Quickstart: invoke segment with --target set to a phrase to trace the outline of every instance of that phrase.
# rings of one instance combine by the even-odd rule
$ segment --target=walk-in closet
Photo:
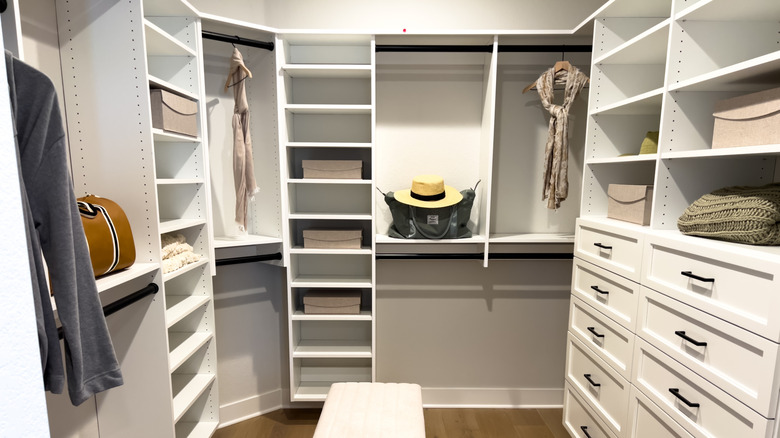
[[[6,294],[0,332],[10,354],[0,359],[0,435],[70,437],[211,437],[217,430],[278,411],[321,409],[340,382],[417,384],[426,415],[441,421],[447,409],[525,409],[551,416],[573,437],[777,437],[780,340],[774,292],[780,268],[777,246],[703,237],[679,230],[678,219],[708,194],[727,187],[771,187],[778,179],[779,136],[749,144],[718,145],[713,120],[724,100],[780,88],[780,5],[768,0],[609,0],[368,2],[285,0],[9,0],[0,16],[5,50],[50,79],[57,94],[74,194],[106,197],[121,205],[132,228],[136,259],[131,267],[96,278],[97,291],[123,382],[76,405],[68,395],[45,391],[36,328],[38,286],[29,272],[28,184],[15,152],[16,102],[0,98],[0,124],[5,210],[0,217],[10,236],[1,256],[12,294]],[[405,190],[424,203],[434,198],[412,193],[421,176],[437,176],[459,196],[474,196],[473,205],[458,217],[469,234],[428,236],[408,207],[414,238],[400,238],[392,210]],[[617,191],[642,189],[643,221],[616,218]],[[752,111],[752,120],[773,116],[780,98]],[[62,329],[63,364],[70,360],[68,331]],[[317,305],[348,302],[351,310],[323,310]],[[57,293],[39,303],[57,311]],[[188,122],[175,127],[168,117]]]

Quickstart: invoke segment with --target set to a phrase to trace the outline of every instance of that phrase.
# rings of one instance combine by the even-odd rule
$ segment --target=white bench
[[[422,404],[421,388],[418,384],[392,383],[349,382],[333,384],[328,393],[313,438],[425,438],[425,427]]]

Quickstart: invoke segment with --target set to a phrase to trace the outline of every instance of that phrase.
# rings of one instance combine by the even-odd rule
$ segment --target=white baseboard
[[[563,404],[564,389],[533,389],[511,388],[428,388],[422,387],[423,406],[427,408],[560,408]]]
[[[251,418],[281,409],[283,406],[282,389],[278,389],[273,391],[223,405],[220,406],[220,428],[228,426]]]

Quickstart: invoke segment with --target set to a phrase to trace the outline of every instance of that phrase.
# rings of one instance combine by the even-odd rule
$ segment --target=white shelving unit
[[[657,2],[618,0],[609,3],[595,20],[593,65],[581,212],[575,243],[575,271],[572,289],[567,366],[567,396],[564,424],[575,435],[582,425],[615,437],[659,436],[654,430],[673,436],[771,436],[776,430],[778,349],[777,320],[763,311],[775,307],[776,271],[780,265],[778,248],[743,245],[682,235],[677,229],[677,218],[699,197],[719,188],[738,185],[755,186],[778,181],[776,144],[712,149],[713,106],[718,100],[780,86],[779,4],[757,0],[736,3],[724,0],[676,0]],[[651,225],[644,227],[607,218],[607,190],[610,183],[654,185]],[[637,156],[645,131],[660,131],[658,154]],[[684,277],[691,268],[700,274],[701,281]]]
[[[284,257],[287,261],[290,393],[291,401],[323,401],[331,383],[342,381],[373,381],[375,377],[374,312],[375,288],[374,245],[374,157],[373,148],[375,109],[374,60],[374,37],[363,35],[351,36],[304,34],[283,34],[276,37],[276,57],[278,69],[279,139],[284,225]],[[313,315],[304,313],[303,298],[308,293],[329,290],[360,291],[362,299],[360,315]],[[304,248],[302,233],[308,228],[362,229],[362,248],[333,250]],[[311,179],[303,177],[302,160],[360,160],[363,164],[361,179]]]
[[[99,14],[82,13],[94,9],[89,1],[79,1],[57,9],[63,67],[74,73],[63,75],[73,166],[81,171],[74,177],[78,188],[116,200],[128,214],[136,242],[137,262],[131,269],[100,281],[100,285],[112,294],[152,274],[161,289],[144,315],[137,342],[153,343],[162,349],[145,348],[143,362],[123,363],[123,372],[134,376],[138,370],[155,387],[143,393],[115,391],[104,396],[126,409],[121,416],[104,407],[97,409],[101,435],[122,434],[188,437],[210,437],[218,423],[218,391],[216,381],[216,352],[212,295],[213,256],[211,206],[204,95],[203,88],[200,25],[196,12],[185,1],[135,1],[112,4]],[[198,135],[186,136],[151,127],[150,88],[162,88],[198,101]],[[201,261],[161,275],[161,234],[182,233]],[[133,423],[134,432],[127,429],[127,423],[118,419],[123,415],[150,420]],[[141,389],[147,386],[130,380],[126,386]],[[110,62],[105,61],[106,52],[120,54]],[[116,337],[124,339],[124,331]]]

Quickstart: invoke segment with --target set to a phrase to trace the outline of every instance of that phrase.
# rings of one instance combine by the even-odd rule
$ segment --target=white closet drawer
[[[634,281],[639,283],[642,257],[642,248],[644,232],[640,227],[621,224],[617,221],[598,221],[582,219],[577,219],[575,242],[575,256],[591,262]]]
[[[631,362],[633,353],[634,333],[616,323],[573,295],[570,305],[569,327],[570,333],[586,345],[599,357],[611,366],[623,377],[629,381],[631,374]]]
[[[632,386],[630,391],[629,418],[631,418],[631,423],[629,426],[629,438],[694,438],[687,431],[664,412],[659,407],[640,391],[636,387]]]
[[[620,437],[624,435],[630,384],[606,363],[589,350],[587,346],[574,337],[569,332],[568,337],[566,372],[566,378],[578,391],[584,399],[608,426],[612,433]]]
[[[774,375],[779,352],[778,344],[693,308],[643,286],[640,297],[639,327],[636,334],[766,417],[773,417],[777,406],[778,382]],[[707,345],[696,345],[703,342]]]
[[[780,341],[780,318],[775,317],[780,306],[780,281],[780,260],[766,252],[753,249],[744,245],[727,244],[707,239],[670,235],[654,235],[648,235],[644,258],[645,262],[642,284],[758,334],[776,342]]]
[[[772,436],[773,420],[768,420],[711,383],[707,381],[640,338],[635,343],[635,354],[633,368],[633,384],[683,427],[694,436],[717,437],[766,438]]]
[[[572,437],[610,438],[614,438],[614,434],[610,433],[606,425],[594,414],[589,410],[587,406],[567,381],[565,384],[564,403],[563,422],[564,426]]]
[[[622,277],[581,259],[575,258],[573,266],[572,283],[572,294],[583,300],[633,332],[636,328],[636,315],[639,292],[639,284]]]

